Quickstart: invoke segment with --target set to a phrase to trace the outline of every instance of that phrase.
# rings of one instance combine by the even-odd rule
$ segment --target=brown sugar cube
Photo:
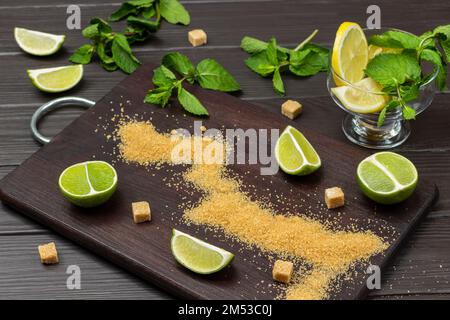
[[[334,188],[329,188],[325,190],[325,201],[328,208],[328,209],[332,209],[344,206],[345,201],[344,197],[344,193],[342,189],[338,187],[332,187]]]
[[[40,259],[42,264],[56,264],[59,262],[58,255],[54,241],[50,243],[38,246],[38,248]]]
[[[192,45],[192,46],[196,47],[207,43],[207,36],[203,29],[196,29],[194,30],[193,30],[188,33],[188,37],[189,41]]]
[[[152,220],[151,219],[151,211],[149,203],[145,201],[140,201],[142,202],[136,202],[132,203],[133,219],[135,223],[140,223],[148,221]]]
[[[292,100],[287,100],[287,101],[283,103],[281,109],[281,113],[292,120],[299,116],[301,114],[302,110],[302,106],[299,102]]]
[[[293,263],[288,261],[277,260],[274,265],[272,273],[273,275],[273,279],[279,282],[288,283],[290,282],[292,276],[293,270]]]

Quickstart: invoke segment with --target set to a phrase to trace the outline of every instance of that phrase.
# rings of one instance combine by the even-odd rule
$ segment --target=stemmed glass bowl
[[[378,113],[365,114],[354,112],[346,108],[338,98],[334,94],[331,89],[337,86],[334,79],[338,79],[342,83],[363,94],[372,95],[382,95],[390,98],[385,92],[373,92],[361,87],[356,86],[342,78],[338,74],[333,68],[330,60],[330,71],[327,78],[327,85],[329,93],[336,104],[347,113],[344,118],[342,124],[342,128],[345,135],[350,141],[361,146],[374,149],[390,149],[400,145],[407,140],[411,132],[411,128],[408,121],[403,120],[402,113],[399,108],[386,114],[386,117],[383,126],[377,127]],[[415,110],[417,115],[424,111],[432,102],[437,88],[435,81],[439,71],[437,68],[431,70],[428,80],[420,86],[418,98],[407,103]],[[367,39],[374,35],[383,33],[390,30],[400,31],[400,30],[389,28],[383,28],[379,29],[363,29]],[[430,66],[425,66],[425,69],[430,69]]]

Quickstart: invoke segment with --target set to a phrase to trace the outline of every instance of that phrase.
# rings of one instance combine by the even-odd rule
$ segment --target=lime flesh
[[[61,67],[40,69],[28,70],[28,74],[34,86],[40,90],[46,92],[62,92],[68,90],[72,88],[81,81],[83,74],[83,65],[71,65]]]
[[[97,206],[102,204],[108,200],[116,190],[117,184],[117,174],[114,168],[106,162],[100,161],[90,161],[76,164],[69,167],[63,171],[59,178],[59,186],[62,193],[69,201],[78,206],[87,208]]]
[[[407,199],[414,191],[417,185],[418,179],[418,173],[413,163],[406,158],[398,154],[391,152],[379,152],[365,159],[358,165],[357,174],[358,183],[363,193],[372,200],[381,204],[392,204],[401,202]]]
[[[65,35],[57,35],[15,27],[14,32],[15,40],[21,49],[30,54],[40,56],[45,56],[53,54],[57,52],[61,48],[63,44],[65,39]]]
[[[198,239],[180,231],[173,229],[173,232],[171,240],[171,246],[172,254],[179,263],[188,269],[196,273],[203,274],[211,274],[219,271],[229,264],[233,260],[234,256],[232,253]]]
[[[275,150],[275,155],[280,168],[286,173],[294,175],[307,175],[319,169],[321,165],[321,161],[319,156],[307,139],[303,135],[300,131],[290,126],[288,126],[283,132],[276,143]]]

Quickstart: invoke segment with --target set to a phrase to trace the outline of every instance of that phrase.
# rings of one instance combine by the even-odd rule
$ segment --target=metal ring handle
[[[48,113],[54,110],[62,108],[66,106],[79,106],[87,109],[95,105],[95,102],[87,99],[76,97],[62,97],[50,101],[38,108],[34,113],[31,119],[30,125],[33,138],[37,141],[42,144],[46,144],[50,142],[51,138],[46,137],[39,132],[37,126],[38,122]]]

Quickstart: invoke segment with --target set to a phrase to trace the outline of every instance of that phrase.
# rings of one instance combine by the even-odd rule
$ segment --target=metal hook
[[[87,99],[76,97],[61,97],[48,102],[37,109],[32,116],[30,125],[33,138],[37,141],[42,144],[46,144],[50,142],[51,138],[42,135],[38,130],[37,125],[40,120],[48,113],[54,110],[67,106],[79,106],[87,109],[95,105],[95,102]]]

